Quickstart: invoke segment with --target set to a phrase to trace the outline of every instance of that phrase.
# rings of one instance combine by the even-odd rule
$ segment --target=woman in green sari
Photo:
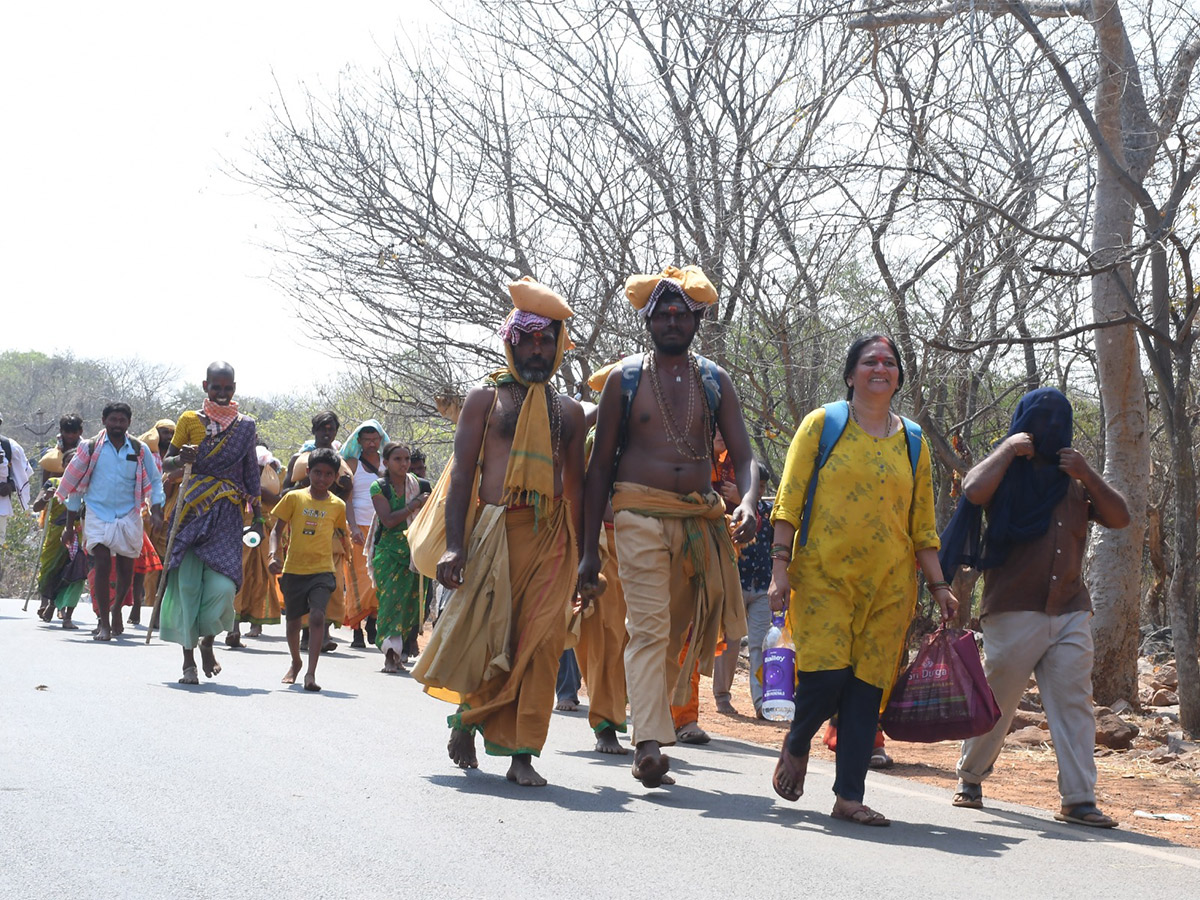
[[[70,549],[62,544],[67,515],[66,504],[54,496],[61,478],[52,476],[46,482],[41,493],[31,506],[35,512],[44,512],[45,529],[41,548],[37,581],[41,603],[37,615],[47,623],[52,623],[56,609],[62,613],[62,628],[73,631],[78,627],[72,621],[73,610],[78,603],[86,580],[86,563],[80,566],[84,576],[68,582],[68,567],[76,554],[83,551],[74,540]],[[63,454],[62,463],[64,467],[69,463],[74,451],[69,449]]]
[[[408,523],[424,504],[427,494],[421,493],[418,481],[409,471],[411,459],[409,447],[397,442],[387,442],[381,452],[385,473],[369,488],[376,516],[373,528],[374,539],[371,566],[379,603],[376,643],[385,653],[384,673],[392,674],[405,671],[404,663],[418,654],[416,639],[421,619],[420,576],[410,568],[411,556],[406,534]]]

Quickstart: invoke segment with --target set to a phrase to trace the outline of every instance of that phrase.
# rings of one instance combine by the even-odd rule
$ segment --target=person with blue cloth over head
[[[1093,651],[1090,596],[1081,574],[1089,520],[1111,529],[1125,528],[1131,519],[1123,496],[1094,471],[1081,453],[1072,447],[1073,413],[1069,400],[1055,388],[1041,388],[1025,394],[1019,401],[1007,436],[964,477],[962,499],[941,537],[941,563],[948,579],[963,565],[984,572],[981,623],[984,640],[985,672],[1003,716],[989,733],[965,741],[957,768],[959,781],[953,806],[982,808],[982,782],[992,771],[1031,673],[1036,677],[1058,762],[1061,809],[1056,820],[1102,829],[1116,827],[1117,821],[1098,810],[1095,794],[1097,772],[1093,757],[1095,732],[1091,682]]]

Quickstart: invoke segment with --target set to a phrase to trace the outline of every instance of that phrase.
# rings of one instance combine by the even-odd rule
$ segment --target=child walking
[[[340,461],[333,449],[319,448],[312,451],[308,459],[309,486],[288,492],[275,507],[272,514],[278,518],[271,532],[269,550],[269,568],[272,574],[282,574],[280,580],[287,620],[287,639],[292,664],[282,680],[283,684],[293,684],[301,671],[300,638],[302,616],[308,614],[310,627],[317,635],[324,634],[325,616],[330,597],[336,586],[332,549],[334,530],[347,530],[346,505],[330,492],[339,471]],[[308,665],[303,684],[306,691],[321,691],[315,679],[316,666],[322,649],[322,640],[310,641]],[[278,557],[280,537],[285,527],[291,530],[285,561],[280,563]]]
[[[385,653],[383,672],[391,674],[405,671],[403,663],[417,654],[416,639],[422,609],[419,576],[410,569],[410,550],[407,539],[407,523],[423,506],[428,494],[421,492],[418,480],[410,471],[411,455],[407,445],[390,441],[382,449],[385,474],[371,485],[370,492],[377,519],[372,565],[379,604],[376,643]]]

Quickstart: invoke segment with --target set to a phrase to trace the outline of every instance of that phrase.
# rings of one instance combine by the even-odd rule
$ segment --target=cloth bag
[[[448,464],[443,470],[423,507],[411,520],[407,529],[407,539],[410,550],[412,567],[423,576],[436,581],[437,565],[446,550],[445,506],[448,497],[452,464]],[[467,506],[464,535],[464,545],[468,547],[477,509],[481,468],[488,427],[499,391],[493,394],[492,404],[485,419],[479,453],[472,480],[471,494]]]
[[[912,662],[898,678],[880,721],[887,735],[892,739],[913,742],[929,743],[947,740],[961,740],[988,733],[1000,719],[1001,713],[984,673],[974,633],[943,626],[927,639]]]

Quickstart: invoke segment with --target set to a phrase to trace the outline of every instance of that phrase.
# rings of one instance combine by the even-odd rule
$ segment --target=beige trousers
[[[680,655],[696,606],[696,586],[684,572],[684,528],[681,520],[650,518],[623,509],[614,515],[614,531],[620,578],[626,602],[626,627],[629,637],[625,652],[626,679],[632,717],[634,743],[651,740],[665,746],[675,744],[675,730],[671,714],[670,699],[681,669]]]
[[[1093,644],[1088,610],[1055,616],[1039,612],[1018,611],[988,614],[982,621],[986,675],[1003,715],[991,732],[964,742],[956,773],[961,781],[979,785],[992,771],[1031,674],[1035,674],[1058,762],[1058,783],[1063,806],[1094,802],[1097,772],[1094,760],[1095,730],[1091,683]]]

